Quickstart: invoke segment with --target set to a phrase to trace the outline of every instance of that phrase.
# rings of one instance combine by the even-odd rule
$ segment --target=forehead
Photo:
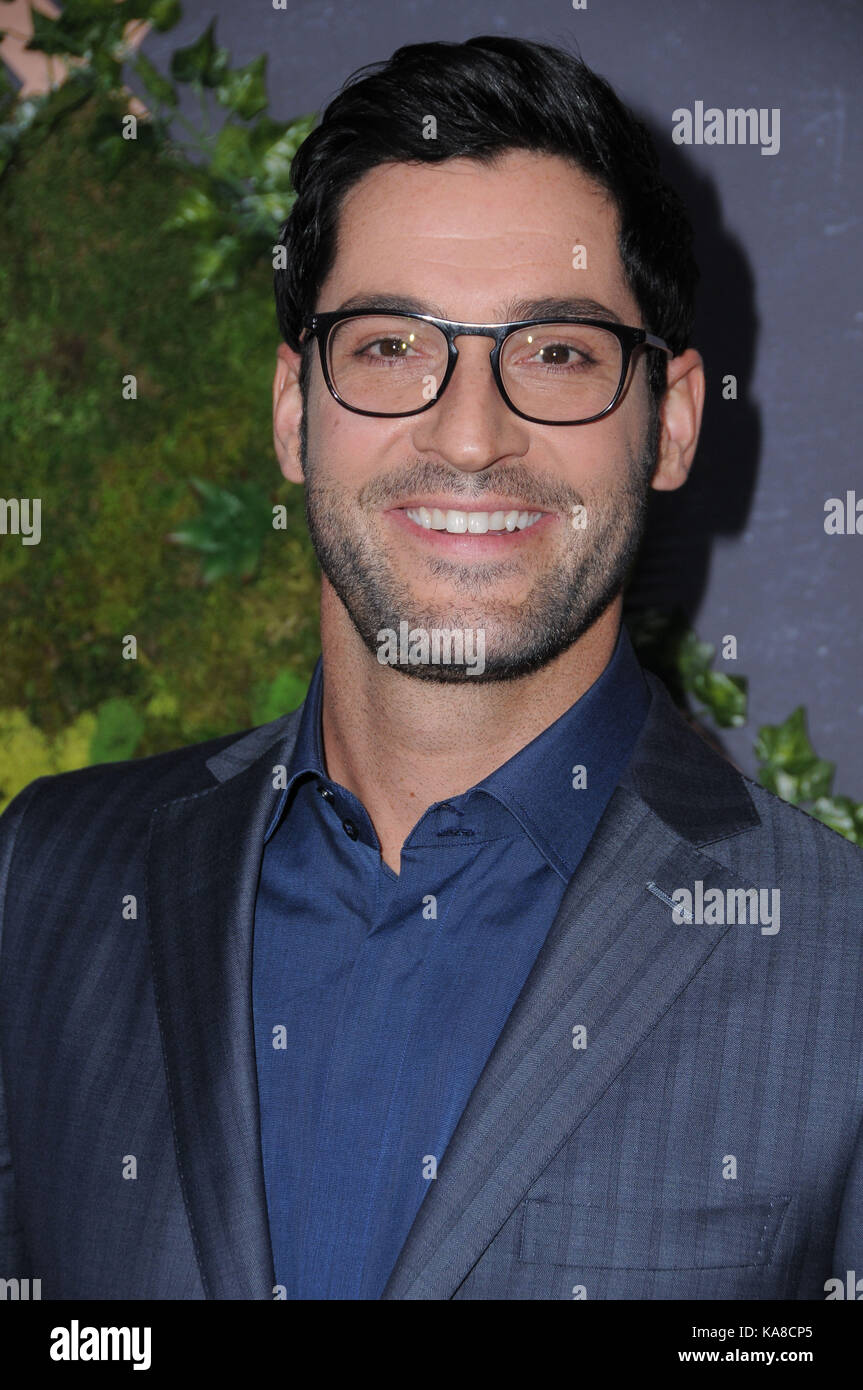
[[[370,290],[409,294],[426,302],[430,310],[467,321],[491,312],[517,296],[592,296],[629,323],[638,311],[625,279],[617,245],[618,216],[611,196],[582,170],[557,156],[510,150],[490,166],[462,157],[435,164],[385,164],[369,171],[346,195],[340,212],[334,263],[317,299],[319,310],[338,309],[347,297]]]

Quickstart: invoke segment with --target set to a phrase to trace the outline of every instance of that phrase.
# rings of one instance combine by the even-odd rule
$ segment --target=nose
[[[498,390],[490,363],[490,339],[471,335],[459,335],[459,353],[453,374],[443,393],[432,407],[414,418],[412,437],[413,446],[423,454],[434,453],[454,466],[469,472],[482,471],[503,457],[522,456],[529,446],[528,422],[521,420],[509,407]]]

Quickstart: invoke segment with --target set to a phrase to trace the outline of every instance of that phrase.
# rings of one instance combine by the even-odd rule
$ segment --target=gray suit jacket
[[[386,1299],[824,1299],[826,1281],[863,1271],[863,854],[839,836],[747,780],[686,726],[659,682],[649,676],[653,701],[632,760],[566,893],[530,976],[477,1083],[386,1286]],[[38,779],[0,817],[0,1075],[0,1277],[41,1278],[43,1298],[271,1299],[274,1281],[262,1166],[251,1004],[251,933],[264,830],[276,797],[272,769],[288,760],[299,719],[297,712],[248,733],[150,758]],[[736,889],[780,890],[781,911],[755,921],[729,922]],[[675,922],[672,907],[681,888],[713,905],[701,920]]]

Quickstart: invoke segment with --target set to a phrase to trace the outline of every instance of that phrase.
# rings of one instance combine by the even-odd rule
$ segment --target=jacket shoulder
[[[747,776],[741,774],[764,827],[779,841],[795,847],[796,852],[822,864],[828,859],[847,864],[849,869],[863,876],[863,849],[847,838],[797,805],[784,800]]]
[[[162,802],[207,791],[217,785],[222,778],[207,765],[211,760],[222,757],[235,769],[243,764],[243,753],[231,758],[235,749],[262,751],[278,739],[287,726],[289,717],[284,716],[270,723],[148,756],[103,763],[38,778],[19,791],[0,816],[0,831],[14,834],[24,815],[38,810],[52,817],[85,811],[123,797],[140,812],[147,812]]]

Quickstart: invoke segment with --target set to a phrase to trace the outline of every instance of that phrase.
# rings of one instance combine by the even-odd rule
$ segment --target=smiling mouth
[[[487,511],[428,508],[421,506],[404,508],[405,513],[410,520],[427,530],[445,531],[451,534],[466,534],[479,535],[491,532],[501,533],[525,530],[535,524],[545,513],[538,511],[497,510],[491,512]]]

